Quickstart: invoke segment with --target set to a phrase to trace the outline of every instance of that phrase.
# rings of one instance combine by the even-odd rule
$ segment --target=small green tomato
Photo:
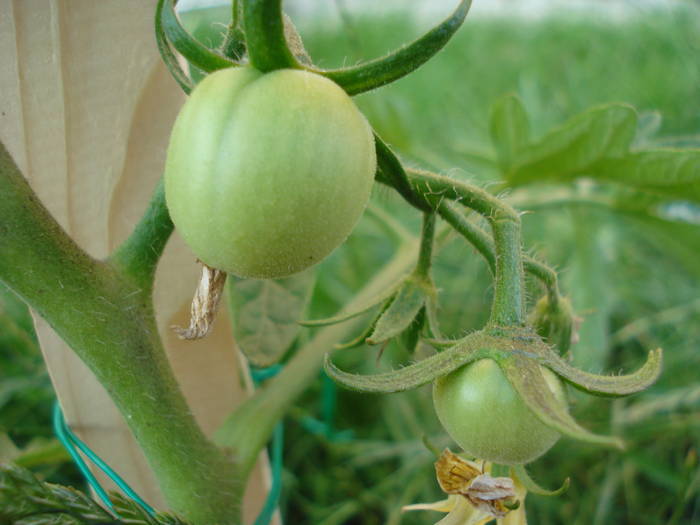
[[[166,202],[176,228],[198,258],[209,266],[243,277],[276,278],[296,273],[320,261],[346,239],[358,221],[369,199],[376,167],[373,135],[370,126],[346,93],[333,82],[318,75],[298,70],[280,70],[265,74],[249,68],[235,68],[218,71],[206,77],[194,90],[178,116],[171,137],[165,169]]]
[[[508,465],[529,463],[549,450],[559,438],[559,433],[542,423],[524,403],[508,381],[496,362],[490,359],[484,359],[460,368],[434,381],[433,398],[438,417],[448,433],[465,452],[480,459]],[[551,371],[542,368],[545,379],[551,391],[561,403],[566,403],[566,397],[560,381]]]

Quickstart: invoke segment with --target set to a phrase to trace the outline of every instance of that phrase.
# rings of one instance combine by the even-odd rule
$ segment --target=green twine
[[[254,524],[255,525],[268,525],[271,521],[278,504],[281,493],[281,481],[283,457],[283,447],[284,425],[280,420],[276,425],[273,431],[271,450],[272,483],[265,503]],[[282,365],[278,364],[265,368],[258,368],[250,367],[251,376],[256,386],[261,382],[265,380],[273,377],[283,369]]]
[[[66,423],[58,401],[55,402],[53,414],[53,425],[56,436],[68,452],[88,483],[110,511],[118,518],[108,494],[95,477],[78,451],[78,449],[99,468],[121,489],[123,493],[140,505],[150,515],[155,515],[155,510],[136,494],[134,490],[111,468],[80,439],[72,431]],[[284,439],[284,424],[280,421],[273,430],[271,449],[272,484],[264,505],[253,525],[269,525],[279,502],[282,486],[283,449]],[[341,433],[334,433],[334,423],[336,407],[336,387],[332,380],[324,374],[323,379],[321,407],[323,422],[310,418],[302,423],[312,432],[323,435],[330,439],[344,438]],[[284,368],[279,364],[264,368],[250,368],[251,377],[256,385],[278,374]]]
[[[150,515],[154,515],[156,511],[140,498],[130,486],[111,468],[81,440],[75,435],[66,423],[58,401],[54,403],[53,418],[54,431],[58,439],[66,449],[91,487],[107,507],[114,513],[114,507],[107,493],[92,473],[85,462],[76,449],[76,447],[114,482],[125,494],[137,503]]]

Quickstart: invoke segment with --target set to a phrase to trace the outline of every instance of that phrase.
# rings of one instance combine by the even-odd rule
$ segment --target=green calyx
[[[234,2],[232,22],[221,49],[209,49],[187,32],[180,22],[175,11],[175,0],[159,0],[156,12],[156,35],[160,52],[171,73],[186,92],[192,90],[192,82],[178,65],[171,47],[178,51],[187,61],[198,69],[208,73],[221,69],[243,65],[242,56],[245,51],[251,65],[264,73],[280,69],[302,69],[330,78],[350,95],[359,94],[393,82],[411,73],[429,60],[446,45],[463,23],[471,6],[471,0],[461,0],[455,9],[447,18],[416,40],[382,57],[349,67],[325,70],[314,66],[304,49],[302,41],[293,25],[283,12],[281,0],[240,0],[240,18],[238,4]]]
[[[530,328],[492,328],[470,334],[435,355],[398,370],[372,375],[357,375],[339,370],[327,355],[325,366],[328,375],[346,388],[366,392],[387,393],[403,391],[418,387],[445,376],[470,363],[489,358],[496,362],[511,385],[525,404],[540,421],[560,433],[576,439],[607,446],[622,448],[624,443],[618,438],[594,434],[581,427],[571,416],[565,406],[555,398],[543,375],[543,367],[551,371],[561,379],[579,389],[595,395],[608,396],[623,396],[644,390],[656,381],[661,369],[661,350],[651,351],[645,364],[632,374],[616,376],[597,375],[578,370],[565,361]]]

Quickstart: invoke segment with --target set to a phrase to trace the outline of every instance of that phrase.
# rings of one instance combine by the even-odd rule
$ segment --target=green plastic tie
[[[107,507],[116,515],[113,504],[104,488],[100,484],[76,449],[76,447],[114,482],[122,491],[126,495],[137,503],[150,515],[155,515],[155,510],[149,505],[110,467],[81,440],[72,431],[65,421],[59,402],[55,401],[53,415],[53,425],[56,436],[68,452],[91,487]]]

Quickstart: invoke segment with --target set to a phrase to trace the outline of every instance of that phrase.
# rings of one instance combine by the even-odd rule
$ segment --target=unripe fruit
[[[177,230],[200,260],[210,266],[242,277],[277,278],[298,272],[322,260],[347,237],[359,219],[369,199],[376,168],[374,141],[370,126],[346,93],[331,81],[313,73],[297,70],[280,70],[265,74],[249,68],[234,68],[215,72],[204,79],[195,89],[179,114],[171,136],[165,171],[166,202]]]
[[[434,381],[433,398],[438,417],[448,433],[466,453],[479,459],[502,464],[522,464],[531,462],[549,450],[559,438],[559,433],[542,423],[525,404],[506,378],[497,363],[490,359],[484,359],[468,364]],[[545,379],[554,396],[565,405],[566,401],[564,390],[560,381],[551,371],[541,368]]]

